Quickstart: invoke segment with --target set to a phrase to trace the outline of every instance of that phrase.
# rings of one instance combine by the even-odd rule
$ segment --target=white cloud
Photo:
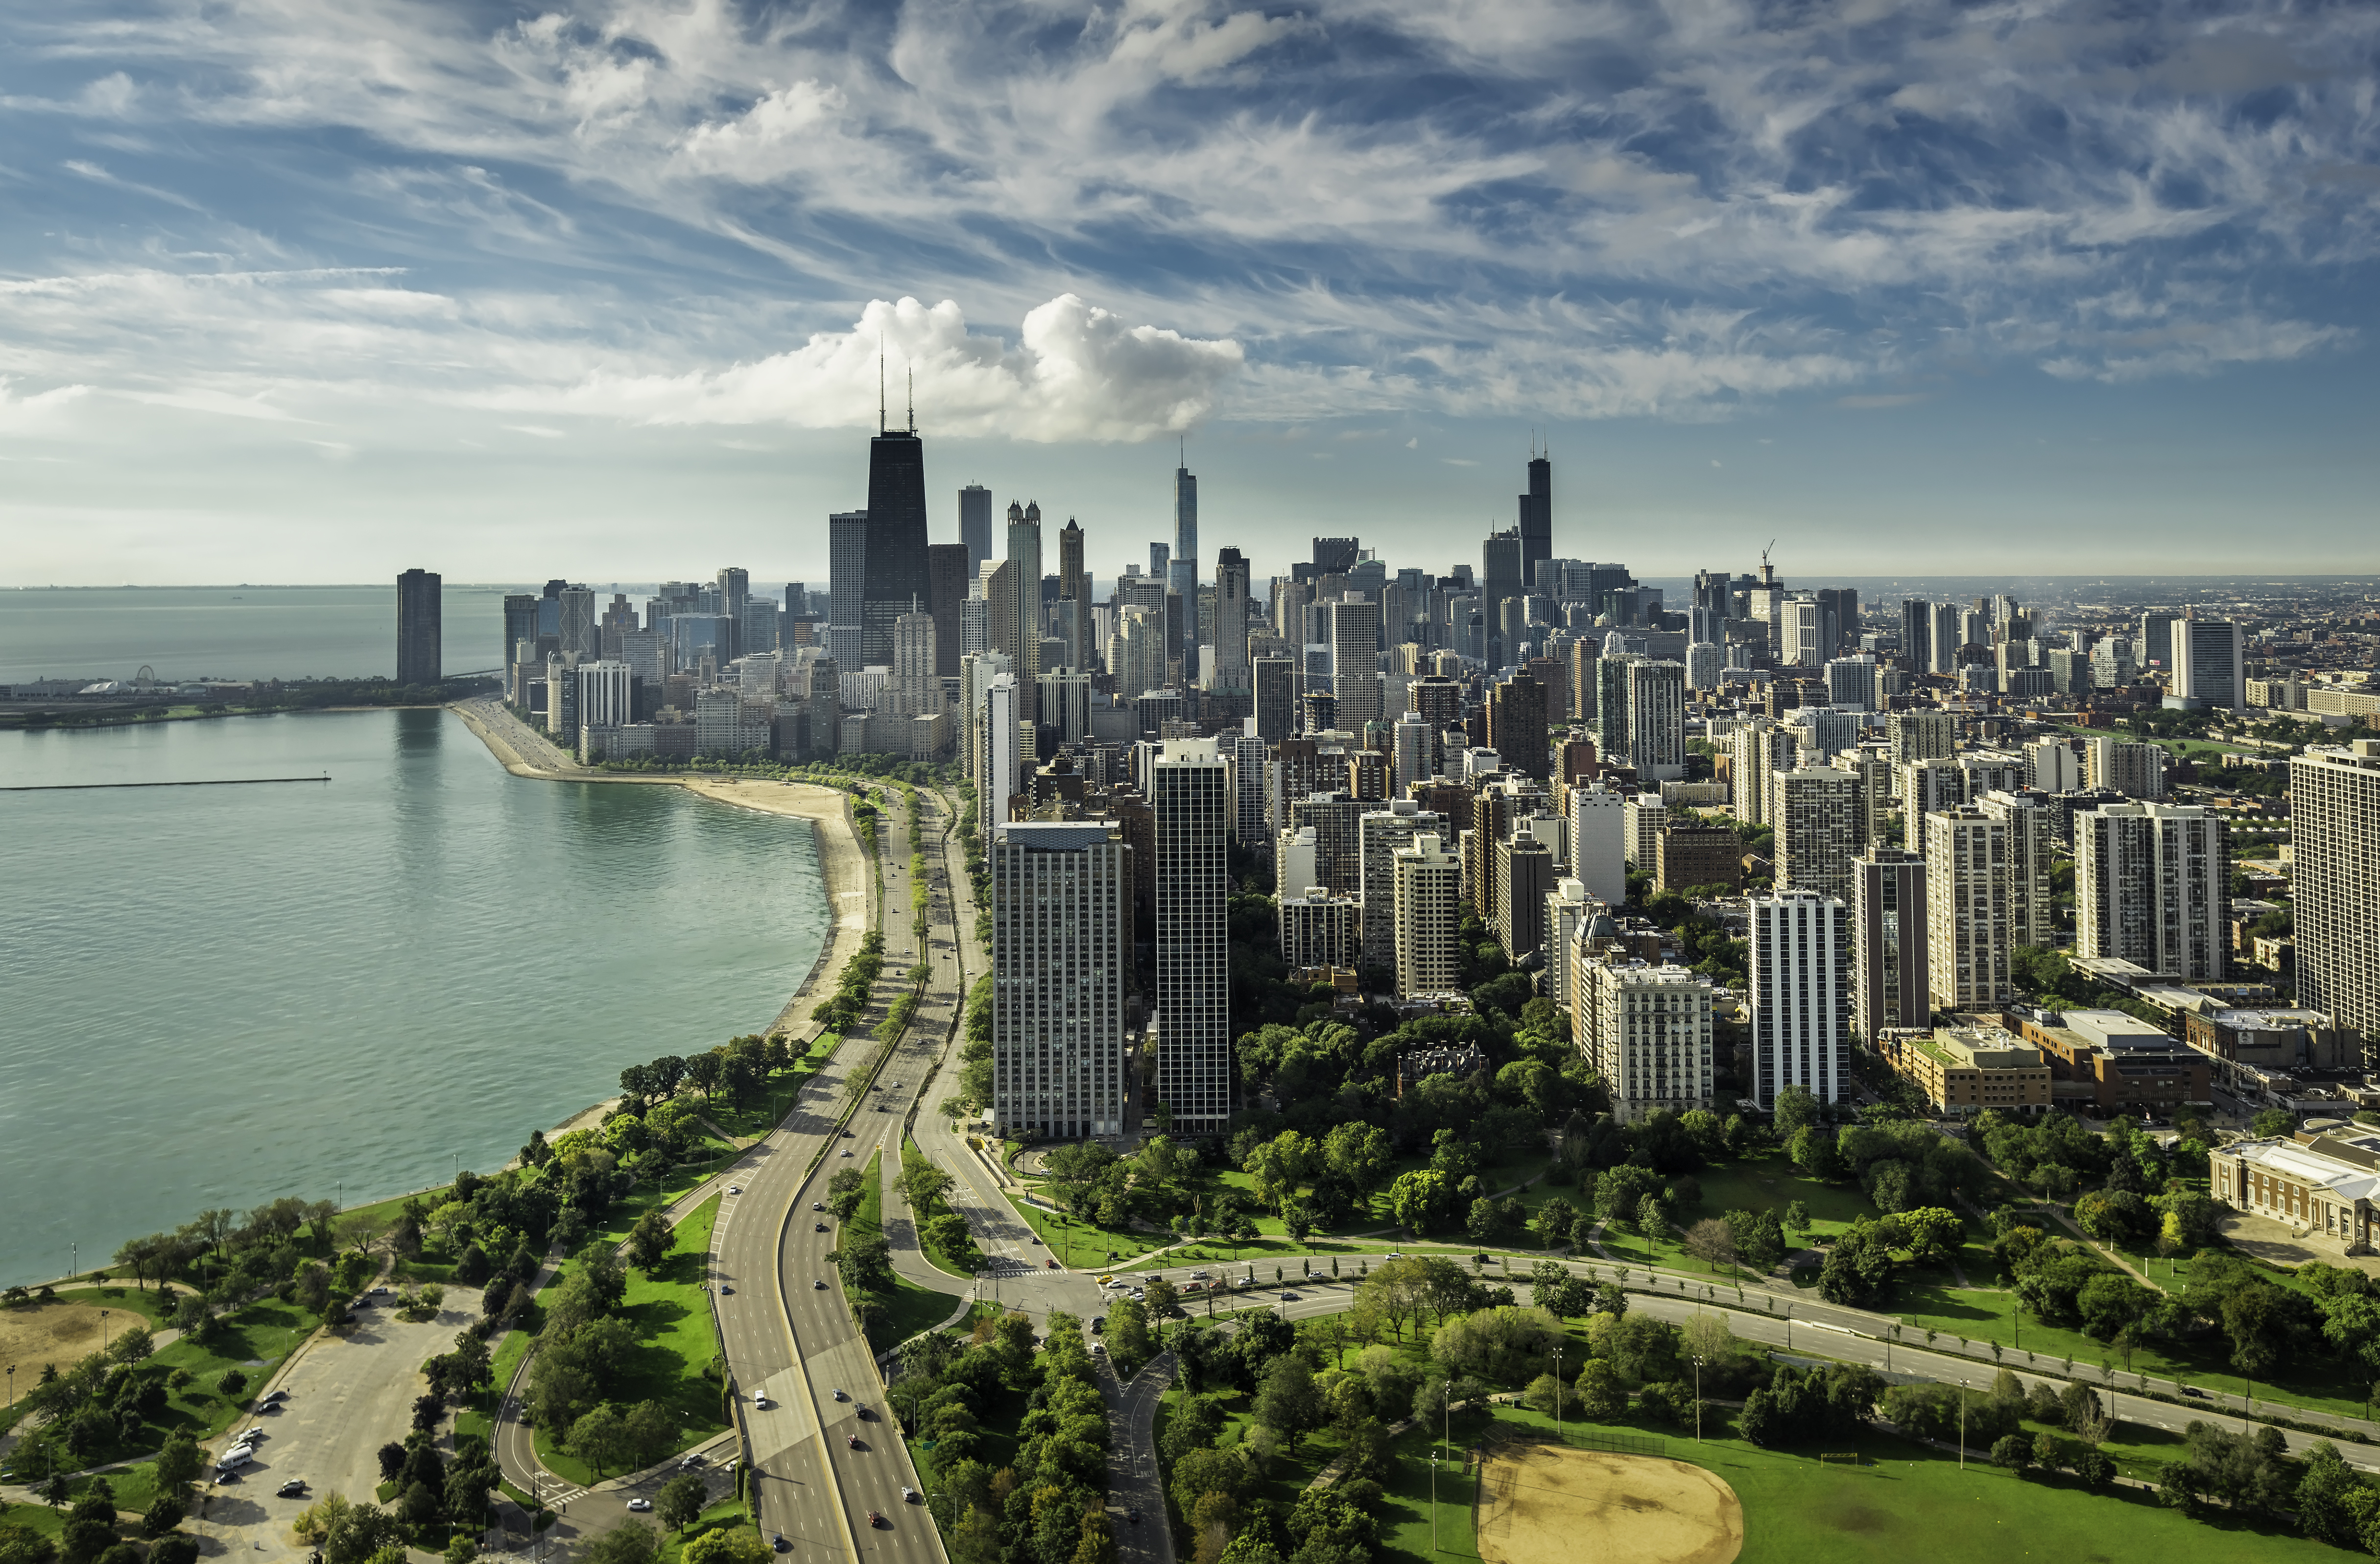
[[[651,424],[783,424],[810,428],[864,428],[877,418],[881,346],[882,393],[896,423],[914,379],[921,423],[944,435],[1004,437],[1036,442],[1140,440],[1186,430],[1208,414],[1244,362],[1237,342],[1192,339],[1172,330],[1126,322],[1069,293],[1026,313],[1016,347],[969,329],[956,302],[872,301],[849,331],[815,333],[802,347],[728,368],[671,375],[598,373],[553,398],[531,392],[505,395],[498,402],[618,417]]]

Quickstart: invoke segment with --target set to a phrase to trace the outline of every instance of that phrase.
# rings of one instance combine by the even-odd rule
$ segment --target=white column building
[[[1841,899],[1808,891],[1789,891],[1746,898],[1749,919],[1750,1003],[1754,1061],[1753,1094],[1764,1108],[1773,1108],[1777,1093],[1788,1085],[1803,1085],[1821,1104],[1845,1100],[1851,1093],[1846,1046],[1850,1004],[1848,909]]]
[[[1926,867],[1928,986],[1929,1002],[1935,1010],[1963,1011],[1996,1008],[2008,994],[2011,937],[2010,844],[2008,823],[1973,807],[1962,806],[1925,816],[1924,839]]]
[[[2128,803],[2074,815],[2077,954],[2130,961],[2184,983],[2222,980],[2227,971],[2229,861],[2227,822],[2198,806]]]
[[[2358,1028],[2367,1038],[2380,1034],[2380,739],[2357,739],[2345,746],[2313,746],[2289,762],[2297,1002],[2331,1014],[2340,1025]]]
[[[1393,853],[1397,990],[1400,1000],[1459,991],[1458,937],[1462,907],[1462,866],[1460,858],[1438,834],[1424,833]]]

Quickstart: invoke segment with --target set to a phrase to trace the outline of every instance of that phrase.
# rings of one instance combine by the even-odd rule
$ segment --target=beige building
[[[2290,761],[2289,791],[2296,956],[2296,999],[2301,1005],[2332,1013],[2338,1023],[2370,1037],[2380,1036],[2380,739],[2359,739],[2341,746],[2312,746]]]
[[[1712,1012],[1715,988],[1708,977],[1682,967],[1653,964],[1619,954],[1593,952],[1588,939],[1577,938],[1571,946],[1573,1040],[1609,1090],[1614,1117],[1625,1123],[1661,1108],[1676,1112],[1716,1108],[1713,1082]]]
[[[1292,969],[1317,967],[1356,967],[1361,947],[1361,903],[1354,897],[1333,895],[1325,886],[1307,886],[1301,896],[1283,898],[1278,903],[1280,944],[1283,962]]]
[[[1455,854],[1444,848],[1440,835],[1427,832],[1393,851],[1395,955],[1398,998],[1408,1000],[1459,992],[1458,934],[1462,913],[1462,863]]]
[[[1826,767],[1804,767],[1778,774],[1774,779],[1771,819],[1774,829],[1774,856],[1778,890],[1805,890],[1846,900],[1851,894],[1851,859],[1857,847],[1857,780],[1850,771]]]
[[[2009,826],[1973,807],[1964,806],[1925,815],[1924,842],[1926,868],[1928,989],[1934,1010],[1986,1010],[1996,1008],[2007,992],[2012,943]]]
[[[2380,1218],[2374,1200],[2380,1194],[2380,1134],[2350,1125],[2333,1129],[2301,1129],[2293,1138],[2236,1141],[2210,1152],[2210,1191],[2214,1198],[2239,1210],[2285,1223],[2308,1238],[2325,1241],[2345,1253],[2369,1253]]]
[[[1930,1037],[1887,1041],[1881,1046],[1897,1072],[1918,1086],[1937,1113],[1969,1117],[1990,1108],[2006,1113],[2031,1114],[2046,1110],[2052,1100],[2050,1066],[2041,1050],[2005,1032],[1980,1028],[1937,1028]]]

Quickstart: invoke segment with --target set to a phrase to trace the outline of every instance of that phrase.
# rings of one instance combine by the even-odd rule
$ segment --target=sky
[[[2367,4],[1335,0],[1259,8],[1171,0],[740,5],[707,0],[530,6],[298,0],[6,0],[0,30],[0,585],[379,580],[416,564],[460,580],[823,576],[826,513],[865,504],[866,437],[915,399],[936,537],[953,540],[962,483],[1079,518],[1101,575],[1167,537],[1177,451],[1201,478],[1202,540],[1282,572],[1316,535],[1357,535],[1394,563],[1448,570],[1513,517],[1533,442],[1555,459],[1555,552],[1666,575],[1776,560],[1797,585],[1828,574],[2367,571],[2380,566],[2380,7]]]

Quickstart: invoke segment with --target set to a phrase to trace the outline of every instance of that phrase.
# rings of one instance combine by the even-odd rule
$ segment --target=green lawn
[[[109,1310],[114,1316],[108,1323],[110,1340],[120,1335],[127,1323],[126,1313],[140,1315],[154,1328],[164,1328],[175,1307],[190,1290],[186,1286],[175,1290],[170,1297],[161,1292],[153,1280],[144,1289],[129,1283],[58,1289],[57,1300]]]
[[[1962,1473],[1955,1457],[1876,1432],[1836,1442],[1868,1457],[1868,1464],[1820,1463],[1810,1451],[1767,1451],[1730,1437],[1694,1438],[1664,1428],[1668,1457],[1707,1467],[1728,1482],[1744,1506],[1743,1564],[1901,1564],[1913,1556],[1933,1564],[1995,1564],[2025,1557],[2058,1560],[2158,1559],[2163,1564],[2255,1564],[2260,1561],[2348,1556],[2296,1535],[2280,1521],[2265,1531],[2221,1515],[2197,1520],[2164,1508],[2146,1493],[2092,1494],[2065,1479],[2018,1476],[1971,1461]],[[1415,1540],[1426,1542],[1427,1507],[1407,1501],[1388,1557],[1414,1552]],[[1492,1419],[1498,1432],[1551,1435],[1552,1420],[1519,1408],[1498,1408]],[[1447,1528],[1451,1540],[1469,1542],[1467,1518]]]
[[[720,1199],[714,1195],[679,1221],[673,1253],[656,1276],[632,1268],[620,1313],[637,1332],[638,1341],[608,1399],[623,1409],[646,1400],[660,1401],[675,1414],[683,1429],[679,1449],[699,1443],[723,1430],[721,1382],[705,1372],[714,1366],[717,1353],[708,1296],[703,1290],[705,1261]],[[554,1447],[550,1429],[540,1425],[534,1433],[539,1455],[551,1470],[582,1485],[596,1478],[577,1458]],[[499,1376],[510,1367],[499,1355]],[[513,1351],[509,1338],[503,1351]]]
[[[870,1335],[870,1351],[880,1352],[911,1337],[941,1325],[957,1307],[958,1296],[929,1289],[895,1274],[891,1287],[876,1294],[873,1300],[884,1309],[883,1316]],[[864,1169],[861,1204],[843,1234],[847,1240],[882,1235],[881,1152],[871,1155]]]

